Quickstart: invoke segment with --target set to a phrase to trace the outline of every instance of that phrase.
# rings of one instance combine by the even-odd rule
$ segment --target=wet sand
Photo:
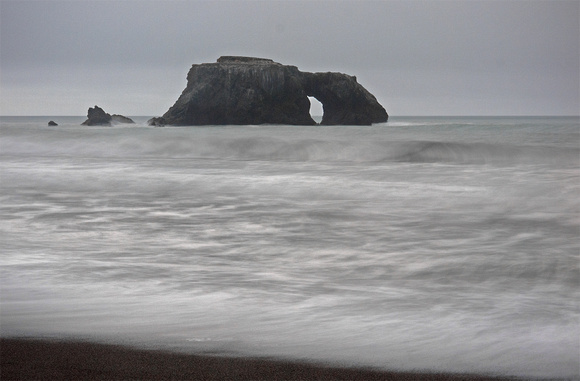
[[[81,342],[22,339],[0,339],[1,358],[0,376],[2,380],[154,380],[343,380],[447,380],[451,381],[466,380],[482,381],[487,380],[507,380],[511,378],[500,378],[472,375],[456,375],[388,372],[380,370],[348,368],[261,358],[244,358],[197,355],[138,349],[120,346]]]

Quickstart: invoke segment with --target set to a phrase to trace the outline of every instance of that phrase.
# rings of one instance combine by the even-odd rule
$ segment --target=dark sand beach
[[[86,342],[57,341],[29,339],[0,339],[1,357],[0,379],[5,380],[138,380],[310,380],[472,380],[477,381],[510,379],[473,375],[457,375],[389,372],[378,370],[345,368],[270,359],[248,358],[239,358],[173,353]]]

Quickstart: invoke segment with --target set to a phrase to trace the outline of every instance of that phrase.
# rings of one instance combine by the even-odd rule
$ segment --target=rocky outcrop
[[[94,126],[95,125],[110,125],[111,121],[111,115],[107,113],[101,108],[95,105],[95,108],[88,108],[87,119],[82,125]]]
[[[132,119],[118,114],[111,115],[105,112],[102,108],[96,106],[93,108],[89,108],[87,115],[88,119],[81,124],[83,125],[94,126],[98,125],[103,126],[111,126],[115,124],[123,123],[127,123],[131,124],[135,122]]]
[[[188,74],[186,87],[177,101],[162,117],[149,120],[149,125],[222,125],[273,124],[312,125],[316,124],[310,115],[310,103],[308,96],[316,97],[323,105],[324,113],[321,124],[332,125],[368,125],[387,121],[389,115],[372,94],[357,82],[356,77],[338,73],[311,73],[299,71],[297,67],[277,63],[269,59],[247,57],[223,56],[214,63],[194,64]]]

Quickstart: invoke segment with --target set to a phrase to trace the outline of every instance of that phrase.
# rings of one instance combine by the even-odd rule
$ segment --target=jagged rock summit
[[[107,113],[101,108],[95,105],[95,108],[88,108],[87,119],[82,125],[94,126],[98,125],[105,126],[111,126],[114,124],[124,123],[128,123],[133,124],[134,122],[133,120],[127,117],[121,115],[115,114],[111,115]]]
[[[324,113],[321,125],[368,125],[387,121],[389,115],[372,94],[356,81],[356,77],[340,73],[312,73],[299,71],[297,67],[277,63],[270,59],[233,56],[222,56],[214,63],[193,64],[188,74],[186,87],[174,105],[161,117],[154,118],[149,121],[149,125],[225,125],[270,124],[313,125],[317,124],[310,115],[310,103],[308,96],[315,97],[323,104]]]

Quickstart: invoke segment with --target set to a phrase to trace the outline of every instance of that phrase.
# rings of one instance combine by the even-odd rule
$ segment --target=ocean
[[[580,378],[579,274],[580,232],[580,118],[574,117],[391,117],[388,123],[365,126],[224,126],[155,128],[146,126],[147,117],[135,117],[136,124],[111,127],[79,126],[85,117],[0,117],[0,237],[0,336],[80,339],[177,351],[245,356],[265,356],[398,370],[465,372],[545,378]],[[58,122],[58,127],[47,127],[49,119]]]

